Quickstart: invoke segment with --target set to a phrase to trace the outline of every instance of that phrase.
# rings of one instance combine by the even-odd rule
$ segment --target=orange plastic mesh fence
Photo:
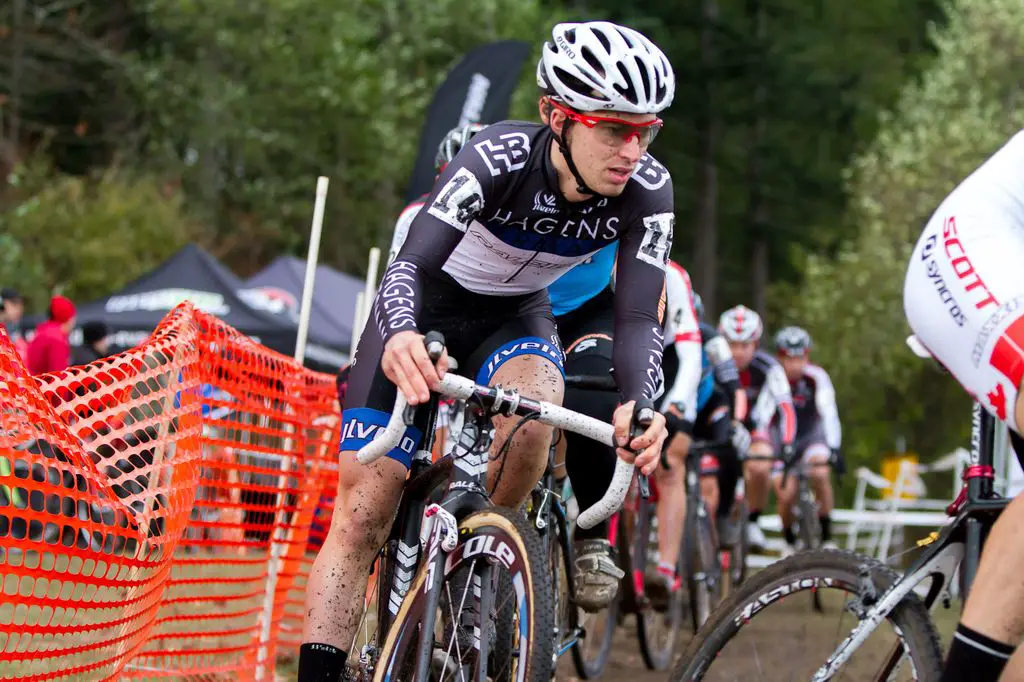
[[[294,653],[301,633],[302,588],[318,541],[310,532],[315,520],[322,538],[337,480],[336,456],[339,424],[334,377],[307,370],[185,303],[170,312],[148,341],[126,353],[54,374],[29,377],[5,333],[0,336],[0,679],[41,680],[171,679],[194,680],[273,680],[277,655]]]

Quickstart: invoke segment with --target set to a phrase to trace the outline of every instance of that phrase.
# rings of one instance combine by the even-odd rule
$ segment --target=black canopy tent
[[[101,320],[111,328],[111,346],[116,351],[132,347],[142,342],[169,311],[184,300],[190,300],[199,309],[211,314],[267,347],[287,355],[294,354],[297,332],[297,321],[267,311],[273,304],[257,292],[247,291],[244,283],[225,266],[197,245],[189,244],[159,266],[108,297],[78,306],[77,322],[79,326],[87,322]],[[333,371],[347,360],[341,347],[320,338],[310,330],[306,353],[307,364]],[[72,343],[80,343],[80,332],[76,329],[72,336]]]
[[[357,294],[365,288],[364,281],[325,265],[318,265],[316,269],[309,327],[311,336],[335,348],[349,349],[353,335],[352,331]],[[263,270],[246,280],[243,295],[259,294],[274,307],[272,312],[297,323],[305,278],[306,262],[294,256],[285,255],[277,258]]]

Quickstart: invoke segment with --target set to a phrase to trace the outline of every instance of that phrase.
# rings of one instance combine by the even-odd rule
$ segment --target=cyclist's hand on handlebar
[[[435,366],[431,361],[424,344],[424,336],[414,331],[404,331],[396,334],[387,341],[381,360],[381,366],[385,374],[405,396],[409,404],[416,405],[429,401],[429,390],[437,389],[440,381],[448,369],[448,356],[446,350],[442,353]]]
[[[612,419],[617,447],[616,451],[619,457],[641,469],[642,474],[650,475],[658,465],[667,434],[665,416],[659,412],[655,412],[652,421],[643,434],[629,442],[629,436],[632,424],[634,411],[634,402],[630,401],[617,407]]]

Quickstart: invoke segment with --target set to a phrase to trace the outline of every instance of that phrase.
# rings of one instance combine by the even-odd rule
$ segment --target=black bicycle
[[[683,536],[683,554],[681,563],[689,597],[691,621],[695,632],[699,630],[723,595],[723,568],[718,555],[718,537],[714,522],[702,496],[700,482],[702,457],[712,454],[727,455],[732,445],[730,441],[718,442],[694,441],[691,446],[686,458],[685,484],[686,488],[686,513]]]
[[[369,596],[355,639],[363,635],[357,663],[356,677],[366,680],[452,680],[547,682],[552,676],[555,643],[549,556],[540,537],[522,512],[492,506],[486,484],[488,453],[495,432],[490,420],[497,415],[523,417],[516,427],[533,420],[612,444],[612,426],[579,414],[499,387],[482,386],[449,372],[427,405],[425,445],[415,453],[394,525],[375,565],[376,609]],[[369,464],[401,443],[407,426],[415,422],[417,408],[408,407],[400,392],[387,428],[356,454],[361,463]],[[440,394],[461,400],[466,407],[453,427],[459,434],[453,453],[432,464],[430,454]],[[611,486],[598,504],[580,514],[579,525],[595,524],[619,508],[633,478],[634,468],[619,459]],[[432,358],[440,357],[444,339],[432,332],[424,339]],[[654,411],[649,404],[636,406],[635,423],[648,423]],[[506,441],[505,449],[514,439],[515,429]]]
[[[757,573],[738,591],[718,607],[684,653],[672,675],[673,682],[700,680],[760,679],[769,671],[788,679],[809,679],[819,682],[836,679],[881,680],[935,680],[941,675],[942,655],[939,639],[928,611],[940,597],[948,609],[951,583],[959,568],[961,590],[964,600],[975,576],[984,538],[1009,501],[995,494],[993,461],[996,420],[975,403],[973,411],[970,466],[964,472],[964,488],[947,510],[952,522],[918,544],[926,548],[902,577],[879,561],[849,552],[820,549],[797,554]],[[799,592],[819,593],[822,604],[842,616],[853,615],[855,626],[834,628],[819,623],[802,631],[799,656],[779,654],[781,638],[798,616],[781,606]],[[816,640],[824,640],[827,656],[808,656],[807,651]],[[879,632],[882,622],[891,626],[891,631]],[[804,661],[810,661],[810,669],[800,669]],[[836,645],[843,632],[848,634]]]

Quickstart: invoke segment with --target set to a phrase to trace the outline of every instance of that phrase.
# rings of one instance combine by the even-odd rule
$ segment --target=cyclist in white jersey
[[[1024,285],[1021,266],[1024,261],[1024,132],[1019,132],[951,192],[929,220],[912,254],[905,281],[904,308],[914,335],[984,408],[1011,427],[1017,457],[1023,461],[1020,435],[1024,426]],[[951,647],[942,681],[995,682],[1024,635],[1024,580],[1020,580],[1024,557],[1024,498],[1018,496],[1001,515],[987,539],[976,576]],[[1024,670],[1024,656],[1019,650],[1009,670]]]
[[[447,355],[432,363],[422,340],[427,329],[444,333],[449,351],[478,383],[504,386],[549,402],[562,402],[562,355],[546,289],[558,277],[608,245],[619,243],[619,284],[616,296],[614,362],[621,403],[612,415],[618,456],[649,474],[657,465],[666,434],[664,417],[657,414],[642,435],[630,439],[635,401],[654,398],[664,347],[657,309],[674,227],[674,201],[670,173],[646,151],[664,123],[655,115],[670,106],[675,90],[674,74],[664,53],[639,32],[607,22],[558,24],[543,47],[537,73],[544,124],[508,121],[491,125],[458,153],[442,173],[424,207],[413,220],[405,243],[385,272],[373,304],[374,324],[368,324],[354,353],[342,418],[338,491],[331,526],[307,582],[298,682],[336,682],[342,673],[362,610],[368,568],[387,534],[425,423],[409,424],[398,446],[371,466],[358,465],[354,454],[385,428],[399,389],[412,406],[425,403],[447,369]],[[495,417],[491,484],[494,503],[516,509],[529,495],[546,467],[552,430],[538,423]],[[505,457],[503,447],[514,427],[516,432]]]
[[[646,591],[656,606],[668,603],[669,593],[680,588],[682,576],[676,576],[676,559],[679,555],[686,509],[685,478],[685,460],[692,442],[694,425],[697,415],[697,390],[702,374],[701,334],[693,300],[691,281],[686,271],[674,261],[670,261],[666,274],[666,314],[665,337],[666,349],[673,347],[678,368],[670,386],[670,377],[666,375],[667,389],[660,403],[660,409],[665,414],[670,433],[664,450],[665,466],[657,469],[654,477],[658,487],[657,517],[658,521],[658,562],[656,568],[645,575]],[[707,481],[715,481],[714,476],[708,476]],[[669,357],[666,351],[666,367]]]
[[[807,475],[817,503],[822,544],[831,545],[831,513],[834,499],[830,467],[821,465],[838,460],[841,441],[841,426],[834,388],[828,374],[822,367],[810,363],[811,338],[807,331],[799,327],[791,326],[780,329],[775,338],[776,353],[789,381],[796,418],[795,456],[800,459],[800,464],[807,467]],[[779,495],[779,509],[789,553],[795,552],[796,536],[793,527],[795,519],[793,512],[798,492],[796,479],[791,477]],[[781,471],[783,462],[777,462],[777,469]]]

